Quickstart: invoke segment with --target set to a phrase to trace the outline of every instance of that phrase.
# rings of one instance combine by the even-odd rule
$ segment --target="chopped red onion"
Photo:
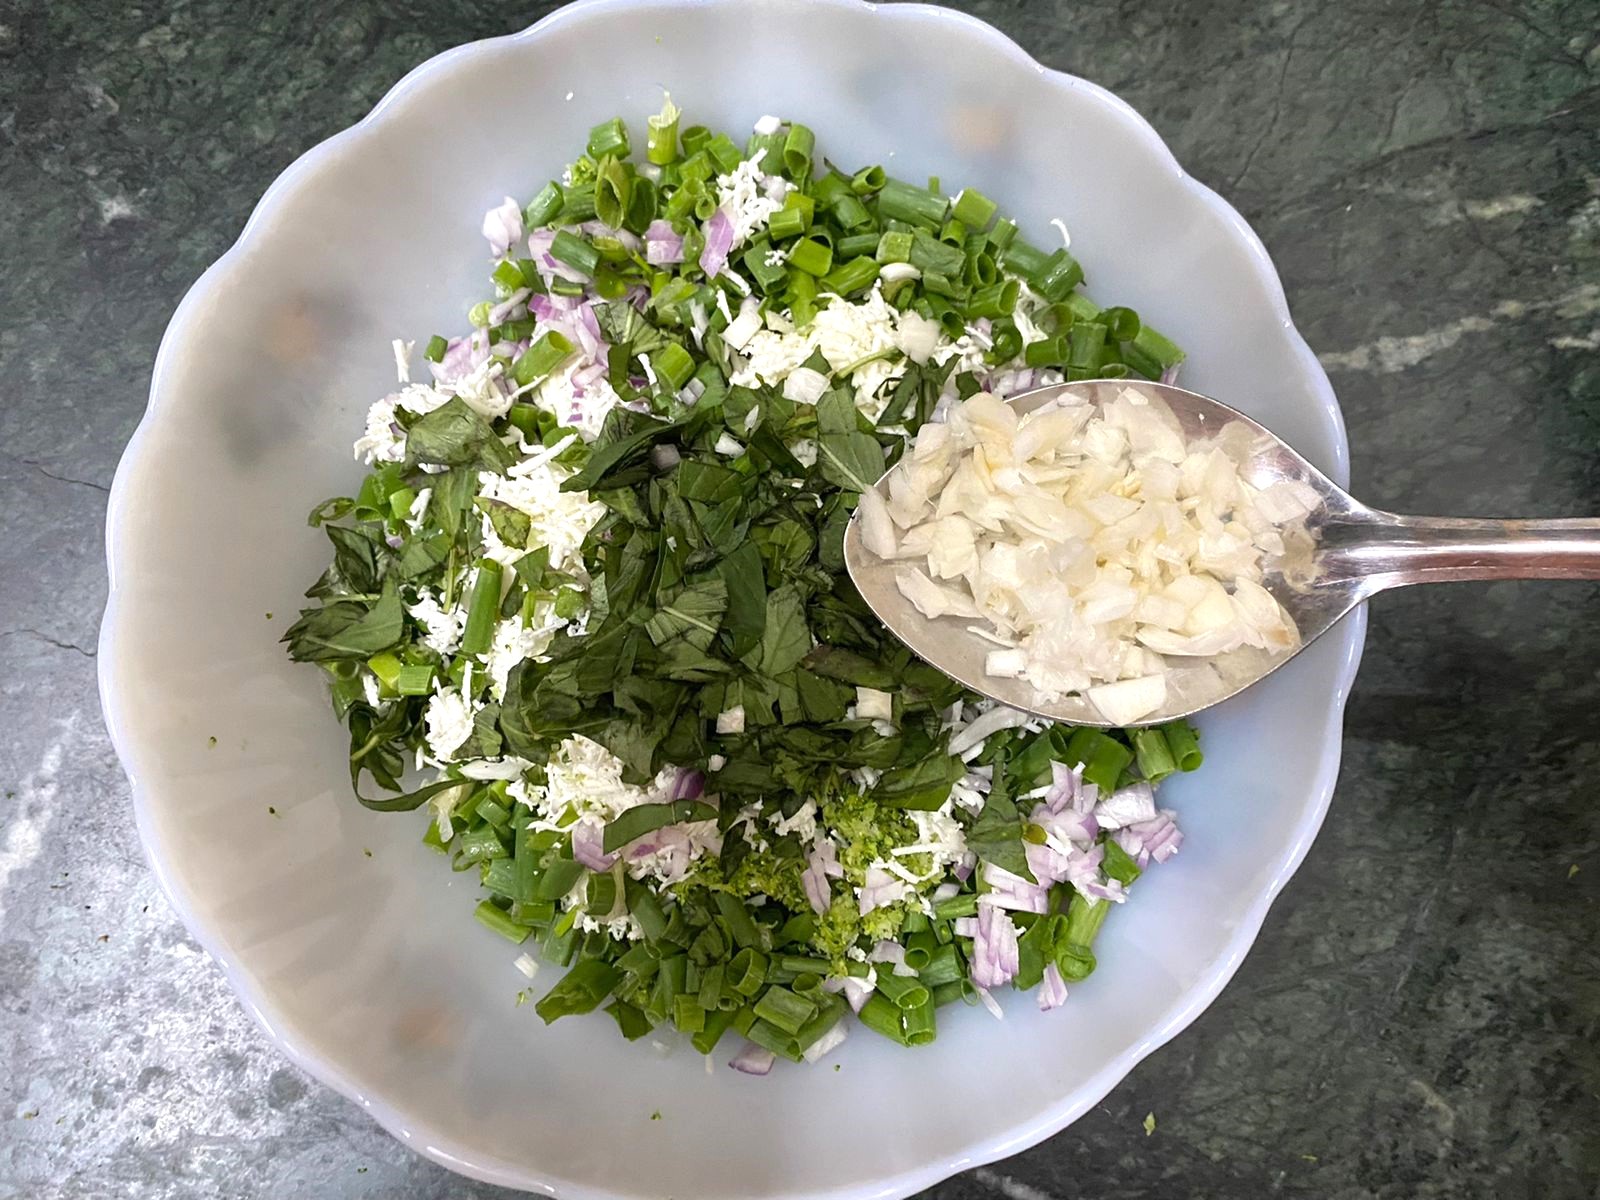
[[[1176,383],[1179,373],[1181,363],[1176,363],[1162,371],[1159,382],[1163,384],[1171,385]]]
[[[978,926],[977,917],[961,917],[955,919],[952,924],[953,933],[957,936],[971,938],[976,936]]]
[[[614,228],[596,219],[581,223],[577,227],[578,231],[591,238],[604,237],[616,240],[632,253],[637,253],[644,247],[638,236],[627,230]]]
[[[476,330],[466,338],[453,338],[448,341],[446,350],[439,362],[429,362],[430,371],[436,382],[446,384],[454,383],[477,368],[488,358],[489,346],[487,330]]]
[[[844,870],[837,858],[837,848],[833,842],[824,839],[818,841],[812,852],[811,861],[819,866],[823,874],[832,878],[843,878]]]
[[[1074,768],[1060,762],[1051,762],[1052,783],[1043,800],[1042,807],[1051,814],[1067,811],[1082,812],[1093,810],[1093,801],[1085,805],[1083,793],[1087,790],[1082,779],[1083,764]],[[1099,796],[1097,787],[1094,795]]]
[[[1032,812],[1030,820],[1060,842],[1078,844],[1085,848],[1095,840],[1100,830],[1099,823],[1092,814],[1076,812],[1069,808],[1062,811],[1051,811],[1047,803],[1041,802]]]
[[[809,855],[807,868],[802,872],[802,885],[809,902],[818,915],[826,914],[831,904],[831,895],[828,876],[841,877],[843,873],[842,867],[837,861],[836,850],[832,842],[821,839]]]
[[[1075,886],[1079,892],[1089,899],[1109,901],[1115,903],[1123,903],[1128,896],[1123,885],[1115,880],[1106,879],[1102,881],[1091,882]]]
[[[994,394],[1003,398],[1040,386],[1037,369],[1024,367],[1012,370],[1005,370],[994,373],[990,387]]]
[[[585,302],[579,305],[572,315],[571,326],[576,339],[586,358],[592,361],[601,361],[602,334],[596,317],[590,304]]]
[[[1020,956],[1017,927],[1001,908],[991,903],[979,904],[977,920],[978,927],[973,939],[973,958],[970,973],[972,983],[983,990],[1010,982],[1020,967]]]
[[[1025,843],[1024,849],[1029,869],[1041,885],[1053,884],[1067,878],[1072,868],[1071,859],[1047,845]]]
[[[984,879],[992,888],[981,899],[989,905],[1002,908],[1043,914],[1048,911],[1048,895],[1046,887],[1029,881],[991,863],[984,863]]]
[[[890,964],[893,975],[914,977],[918,973],[905,962],[905,947],[886,938],[877,942],[868,956],[869,962]]]
[[[597,383],[607,375],[607,365],[602,362],[596,362],[574,371],[571,378],[575,387],[587,388]]]
[[[1175,822],[1176,813],[1171,810],[1161,810],[1155,818],[1128,826],[1117,831],[1113,836],[1119,845],[1133,857],[1142,869],[1151,861],[1165,862],[1181,849],[1183,837]]]
[[[572,830],[572,847],[574,860],[593,871],[607,871],[615,862],[618,855],[603,853],[603,826],[587,821],[581,821]]]
[[[993,1017],[998,1020],[1004,1020],[1003,1011],[988,989],[983,987],[976,987],[975,989],[981,1002]]]
[[[815,1063],[842,1044],[848,1038],[848,1022],[838,1021],[809,1047],[803,1053],[804,1060],[808,1063]]]
[[[693,799],[699,798],[704,790],[706,778],[701,771],[683,768],[680,772],[673,790],[672,800]],[[657,448],[672,449],[676,455],[676,447],[659,447]]]
[[[1155,819],[1157,813],[1153,789],[1148,782],[1140,781],[1100,799],[1094,810],[1094,815],[1101,828],[1113,829]]]
[[[1065,981],[1055,963],[1051,961],[1045,969],[1044,976],[1038,990],[1038,1006],[1041,1011],[1049,1011],[1060,1006],[1066,1002],[1068,995]]]
[[[506,197],[502,204],[488,211],[482,223],[482,233],[489,242],[495,259],[504,257],[512,244],[521,239],[523,231],[522,209],[512,197]]]
[[[681,459],[681,454],[676,446],[668,445],[657,445],[651,449],[650,456],[652,465],[658,472],[666,472],[677,466]]]
[[[725,267],[734,242],[734,227],[726,212],[719,207],[703,227],[705,245],[700,256],[699,264],[709,280],[715,278]]]
[[[554,258],[549,252],[558,230],[547,228],[533,231],[528,237],[529,252],[540,275],[545,279],[558,278],[585,285],[590,281],[579,272]]]
[[[874,984],[867,979],[847,975],[830,977],[821,984],[824,991],[843,994],[854,1012],[859,1013],[875,989]]]
[[[881,868],[868,867],[859,895],[859,914],[863,916],[877,908],[896,902],[903,898],[906,888],[906,883]]]
[[[529,310],[538,320],[550,323],[559,323],[582,302],[576,298],[557,295],[541,295],[535,294],[528,299]]]
[[[764,1076],[770,1073],[775,1060],[774,1052],[747,1041],[742,1049],[728,1065],[736,1070],[749,1075]]]
[[[807,899],[816,914],[820,916],[826,914],[831,904],[830,890],[826,881],[812,866],[802,872],[801,880],[803,889]]]
[[[664,265],[683,262],[683,237],[676,232],[667,220],[657,219],[648,226],[645,236],[646,262],[652,265]]]
[[[531,289],[522,288],[515,291],[503,301],[491,308],[488,313],[488,326],[495,327],[509,319],[515,319],[524,302],[531,294]]]

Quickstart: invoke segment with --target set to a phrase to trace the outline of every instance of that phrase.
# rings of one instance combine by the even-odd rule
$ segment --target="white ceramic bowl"
[[[1099,295],[1134,306],[1192,352],[1183,380],[1260,418],[1343,483],[1347,444],[1330,386],[1292,324],[1265,249],[1229,205],[1185,175],[1148,125],[1107,91],[1043,68],[989,26],[938,8],[792,0],[599,1],[566,8],[522,34],[458,48],[411,72],[362,123],[305,154],[268,190],[239,241],[185,297],[161,345],[148,410],[117,472],[108,519],[112,589],[100,645],[102,698],[151,860],[179,913],[224,969],[249,1009],[298,1065],[357,1101],[410,1146],[479,1179],[570,1197],[893,1197],[1023,1148],[1066,1126],[1203,1009],[1235,969],[1322,820],[1338,766],[1341,710],[1364,636],[1360,612],[1254,692],[1205,718],[1206,767],[1167,788],[1189,838],[1181,855],[1148,875],[1105,929],[1100,970],[1053,1015],[1014,995],[1002,1023],[975,1009],[950,1012],[933,1047],[909,1053],[859,1030],[830,1069],[780,1069],[764,1081],[704,1067],[699,1055],[625,1044],[604,1016],[546,1027],[513,997],[521,983],[507,945],[471,920],[475,886],[419,844],[422,817],[369,814],[349,796],[344,741],[316,672],[288,663],[277,640],[327,553],[303,514],[360,477],[348,450],[369,401],[393,387],[389,338],[455,329],[485,284],[480,214],[506,194],[526,197],[561,167],[597,120],[655,112],[664,85],[695,121],[742,131],[766,111],[807,120],[836,161],[982,186],[1043,243],[1060,215]]]

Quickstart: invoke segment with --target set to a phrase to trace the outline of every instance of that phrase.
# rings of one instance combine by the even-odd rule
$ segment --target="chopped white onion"
[[[894,523],[886,502],[876,489],[869,489],[860,495],[859,507],[863,543],[870,552],[882,558],[891,558],[896,555],[897,549]]]
[[[896,587],[925,618],[978,618],[968,628],[996,644],[984,664],[992,677],[1024,679],[1047,698],[1083,693],[1109,721],[1124,724],[1144,720],[1200,681],[1194,672],[1214,671],[1212,663],[1194,663],[1248,648],[1281,654],[1300,641],[1291,618],[1261,582],[1269,571],[1310,548],[1302,522],[1322,501],[1313,488],[1283,481],[1258,489],[1244,475],[1258,435],[1238,421],[1194,443],[1162,402],[1130,385],[1101,406],[1066,397],[1023,417],[996,396],[979,392],[920,430],[910,451],[887,477],[886,495],[861,500],[863,543],[878,558],[896,560]],[[924,334],[938,339],[939,325],[905,313],[899,332],[903,350],[916,362]]]
[[[890,693],[868,687],[857,686],[856,691],[856,717],[865,720],[892,720],[892,697]]]
[[[801,366],[794,369],[783,381],[782,394],[786,399],[807,404],[816,404],[828,387],[829,377],[813,369]]]

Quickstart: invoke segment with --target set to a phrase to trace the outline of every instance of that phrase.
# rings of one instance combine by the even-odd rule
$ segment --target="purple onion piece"
[[[742,1049],[728,1065],[734,1069],[743,1073],[756,1076],[764,1076],[770,1073],[775,1060],[775,1053],[747,1041]]]
[[[734,233],[732,222],[722,209],[718,208],[704,226],[705,245],[698,262],[708,279],[715,278],[725,267],[733,245]]]

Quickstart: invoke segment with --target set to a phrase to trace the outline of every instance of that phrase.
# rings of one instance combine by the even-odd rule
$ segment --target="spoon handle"
[[[1367,594],[1410,584],[1517,579],[1600,579],[1600,518],[1528,520],[1467,519],[1406,516],[1373,511],[1364,518],[1332,523],[1323,528],[1320,565],[1331,578],[1360,579]]]

